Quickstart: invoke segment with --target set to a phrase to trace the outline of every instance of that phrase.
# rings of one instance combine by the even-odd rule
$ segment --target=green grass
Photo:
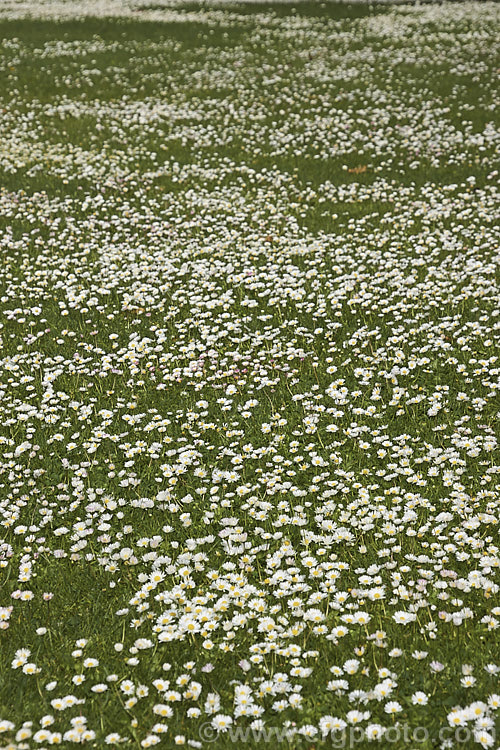
[[[0,241],[0,624],[0,738],[9,749],[75,745],[72,728],[84,716],[90,747],[105,747],[118,732],[125,746],[262,747],[271,739],[235,710],[234,688],[250,687],[274,744],[291,748],[374,747],[365,734],[321,736],[320,719],[331,716],[353,723],[352,711],[369,712],[358,726],[382,725],[393,732],[384,742],[402,748],[474,747],[472,714],[466,715],[463,738],[453,734],[448,713],[472,705],[498,729],[498,485],[498,128],[495,122],[498,9],[493,3],[408,6],[360,3],[217,3],[134,4],[119,17],[92,17],[92,6],[73,6],[74,18],[21,17],[0,7]],[[40,671],[29,675],[13,662],[21,648]],[[209,722],[218,714],[233,717],[232,730],[218,733]],[[173,640],[158,638],[157,621],[171,617]],[[170,702],[152,683],[161,678],[180,695]],[[85,701],[61,710],[50,702],[69,694]],[[204,704],[209,693],[219,693],[221,705],[212,715]],[[347,623],[346,614],[369,613],[367,624]],[[416,620],[401,626],[392,615],[414,611]],[[193,680],[201,686],[201,696],[182,695]],[[127,680],[135,684],[138,699],[127,704]],[[387,676],[393,681],[391,694],[376,696]],[[189,616],[201,630],[193,635],[181,625]],[[149,591],[145,583],[160,570],[164,578]],[[426,694],[427,705],[411,700],[417,690]],[[258,695],[262,683],[274,684],[273,693]],[[397,714],[388,715],[387,701],[398,701]],[[290,684],[280,693],[279,673]],[[160,717],[167,702],[172,716]]]

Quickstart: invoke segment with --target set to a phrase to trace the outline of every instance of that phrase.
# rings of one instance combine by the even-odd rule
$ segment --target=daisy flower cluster
[[[500,6],[488,2],[413,6],[203,2],[8,0],[1,5],[0,180],[0,741],[7,750],[85,746],[232,748],[235,730],[279,731],[290,747],[332,747],[332,738],[351,730],[367,746],[398,728],[425,729],[434,747],[498,747],[500,653],[498,436],[500,353],[497,91],[494,84]]]

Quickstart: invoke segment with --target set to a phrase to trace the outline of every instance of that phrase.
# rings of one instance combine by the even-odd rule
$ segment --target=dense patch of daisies
[[[369,743],[396,726],[468,728],[470,744],[493,747],[499,706],[498,494],[499,331],[497,151],[493,51],[500,9],[494,3],[382,8],[349,19],[212,4],[196,11],[176,3],[22,3],[2,3],[0,23],[10,23],[2,43],[0,236],[2,246],[0,332],[0,631],[0,733],[5,747],[22,749],[62,744],[204,747],[208,740],[223,748],[233,727],[282,727],[290,747],[326,742],[333,732],[359,725]],[[67,31],[64,23],[85,16],[118,16],[115,38]],[[54,22],[43,40],[23,36],[21,19],[31,16]],[[158,24],[154,39],[134,38],[131,20]],[[451,734],[440,746],[455,747]]]

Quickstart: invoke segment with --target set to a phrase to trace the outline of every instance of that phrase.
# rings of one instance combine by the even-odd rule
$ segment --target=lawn
[[[288,748],[299,749],[392,747],[396,750],[500,748],[499,344],[500,338],[498,99],[500,4],[463,2],[416,5],[152,0],[4,0],[0,13],[0,748],[96,747]]]

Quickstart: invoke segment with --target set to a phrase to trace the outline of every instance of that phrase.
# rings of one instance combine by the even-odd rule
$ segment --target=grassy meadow
[[[493,3],[388,4],[181,2],[174,0],[4,0],[0,13],[0,749],[23,750],[52,747],[199,748],[393,748],[397,750],[500,748],[499,355],[500,336],[498,102],[500,5]]]

